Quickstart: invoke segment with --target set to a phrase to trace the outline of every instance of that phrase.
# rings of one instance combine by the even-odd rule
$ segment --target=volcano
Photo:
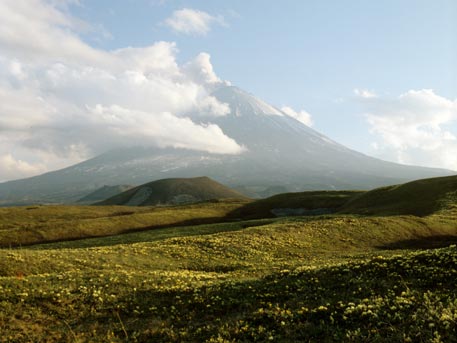
[[[47,203],[70,203],[105,185],[133,184],[137,185],[165,178],[187,178],[205,175],[250,197],[262,197],[284,192],[311,190],[369,189],[381,186],[402,183],[421,178],[451,175],[453,171],[397,164],[370,157],[345,147],[252,95],[236,87],[222,84],[212,92],[213,96],[230,107],[230,113],[222,117],[212,118],[211,122],[218,125],[225,134],[244,147],[245,151],[237,155],[214,154],[205,152],[185,149],[145,147],[132,147],[113,150],[70,167],[30,178],[0,183],[0,204]]]

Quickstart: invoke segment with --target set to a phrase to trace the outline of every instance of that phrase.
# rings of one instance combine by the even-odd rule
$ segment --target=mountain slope
[[[246,151],[238,155],[213,154],[183,149],[134,147],[114,150],[67,168],[27,179],[13,181],[0,184],[0,203],[61,202],[72,202],[107,183],[114,184],[138,184],[165,178],[193,177],[206,175],[230,187],[237,189],[250,196],[268,196],[277,193],[278,188],[282,192],[287,191],[355,189],[370,189],[376,187],[401,183],[421,178],[451,175],[451,171],[436,169],[401,165],[372,158],[344,147],[275,108],[236,87],[221,85],[212,93],[218,100],[229,105],[231,112],[223,117],[211,118],[210,122],[217,124],[224,133],[246,147]],[[195,115],[203,123],[207,122],[201,116]]]
[[[151,182],[131,189],[98,203],[98,205],[118,205],[139,206],[167,204],[178,204],[193,203],[207,200],[220,199],[246,199],[246,197],[239,193],[230,189],[219,183],[207,177],[197,177],[195,178],[165,179]]]

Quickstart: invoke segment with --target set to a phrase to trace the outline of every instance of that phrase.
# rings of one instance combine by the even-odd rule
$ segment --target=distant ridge
[[[89,204],[102,201],[112,197],[116,195],[126,191],[134,187],[133,185],[116,185],[112,186],[104,185],[104,186],[92,192],[78,200],[77,203],[84,204]]]
[[[173,205],[191,203],[216,199],[247,199],[245,196],[207,177],[196,177],[194,178],[174,178],[158,180],[138,186],[100,202],[96,205],[118,205],[137,206],[160,205]]]

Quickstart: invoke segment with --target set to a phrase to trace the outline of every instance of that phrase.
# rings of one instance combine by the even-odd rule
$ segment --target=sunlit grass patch
[[[289,341],[376,341],[380,342],[429,341],[441,337],[442,342],[451,342],[456,339],[457,298],[455,281],[457,277],[457,248],[451,248],[411,252],[398,251],[380,255],[365,255],[353,260],[324,262],[320,264],[307,264],[291,269],[273,270],[263,276],[253,277],[241,264],[237,270],[204,271],[192,269],[152,270],[145,268],[128,269],[121,265],[114,265],[102,270],[89,269],[71,270],[27,276],[13,276],[0,279],[0,301],[2,305],[0,328],[7,336],[2,336],[3,342],[37,340],[51,337],[58,340],[73,342],[76,336],[80,341],[121,341],[125,339],[143,341]],[[27,323],[32,323],[36,330],[31,330]]]

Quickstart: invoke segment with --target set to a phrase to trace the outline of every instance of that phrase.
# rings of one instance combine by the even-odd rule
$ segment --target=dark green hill
[[[423,179],[403,184],[379,188],[373,190],[359,195],[343,206],[341,213],[392,215],[408,214],[422,216],[429,215],[437,211],[452,209],[457,207],[457,176]]]
[[[216,199],[247,199],[245,196],[207,177],[198,177],[194,178],[179,178],[163,179],[138,186],[101,202],[96,205],[118,205],[137,206],[160,205],[173,205],[198,202]]]
[[[359,195],[365,193],[362,191],[306,191],[308,192],[285,193],[272,196],[268,198],[258,200],[247,204],[235,210],[230,216],[238,218],[249,219],[266,218],[278,216],[303,215],[317,215],[335,212],[350,200]]]
[[[83,197],[77,201],[78,203],[87,204],[98,202],[112,197],[128,190],[134,187],[133,185],[118,185],[110,186],[106,185],[94,191]]]

